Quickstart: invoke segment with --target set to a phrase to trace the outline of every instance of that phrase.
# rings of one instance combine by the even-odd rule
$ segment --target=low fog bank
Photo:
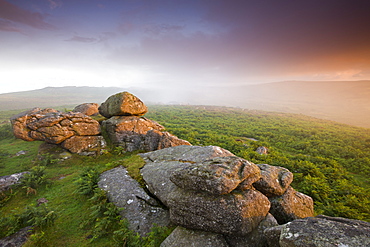
[[[281,82],[242,86],[224,87],[201,87],[185,88],[172,91],[164,90],[154,93],[142,93],[140,97],[146,102],[152,103],[206,105],[229,106],[260,110],[301,114],[339,122],[356,126],[370,128],[370,81],[337,81],[315,82],[289,81],[287,82]]]
[[[50,87],[42,89],[15,93],[0,94],[0,110],[25,109],[36,107],[42,108],[93,102],[101,103],[111,95],[123,91],[128,91],[136,95],[147,105],[156,104],[174,104],[207,105],[226,106],[260,110],[302,114],[356,126],[370,128],[370,81],[334,82],[313,82],[289,81],[254,85],[236,86],[221,86],[205,87],[201,85],[196,86],[190,85],[186,88],[173,88],[169,87],[148,89],[137,88],[91,87]]]

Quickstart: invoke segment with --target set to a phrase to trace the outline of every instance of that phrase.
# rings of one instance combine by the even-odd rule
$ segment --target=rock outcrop
[[[95,103],[84,103],[75,107],[72,111],[73,112],[79,112],[85,115],[90,116],[95,116],[99,114],[99,104]]]
[[[107,118],[114,116],[142,116],[147,112],[147,108],[145,104],[138,98],[132,94],[128,92],[122,92],[111,96],[99,107],[99,111],[101,115]]]
[[[123,92],[110,97],[103,103],[99,109],[102,115],[110,118],[102,122],[102,126],[105,130],[109,138],[114,145],[121,146],[125,150],[129,152],[137,150],[150,151],[181,145],[191,145],[190,143],[166,132],[164,132],[164,127],[152,120],[142,117],[147,111],[147,107],[138,98],[127,92]]]
[[[267,241],[263,233],[265,229],[269,228],[278,224],[274,216],[275,211],[271,210],[271,203],[269,197],[278,195],[282,196],[291,191],[292,174],[284,168],[265,165],[256,165],[244,159],[237,157],[228,151],[219,147],[211,146],[204,147],[194,146],[178,146],[141,154],[147,164],[140,170],[150,192],[169,208],[171,222],[184,228],[194,230],[198,235],[201,231],[214,233],[219,239],[220,234],[224,236],[228,246],[266,246]],[[176,236],[170,236],[168,240],[164,242],[163,246],[171,246],[172,238],[177,239],[180,234],[176,232]],[[299,208],[309,216],[313,216],[313,211]],[[293,203],[292,208],[299,207]]]
[[[283,195],[275,197],[269,198],[271,203],[271,207],[270,211],[275,217],[279,224],[283,224],[293,220],[313,216],[314,214],[313,202],[312,198],[302,193],[296,191],[290,186]]]
[[[256,151],[258,153],[262,155],[267,155],[268,153],[268,148],[263,146],[261,146],[257,148]]]
[[[31,226],[29,226],[19,230],[19,231],[9,236],[2,239],[0,239],[0,246],[5,247],[20,247],[24,245],[27,241],[33,230]]]
[[[319,247],[326,246],[324,247],[345,246],[351,247],[364,246],[370,246],[370,223],[362,221],[348,219],[337,217],[330,217],[321,215],[314,217],[310,217],[302,219],[296,219],[286,224],[266,229],[265,234],[270,247],[277,247],[282,246],[297,247],[306,246]]]
[[[195,230],[185,228],[178,226],[162,243],[159,247],[172,247],[176,246],[181,247],[186,247],[190,246],[195,247],[215,247],[213,246],[222,247],[227,247],[229,246],[226,241],[223,235],[215,233]]]
[[[190,163],[174,171],[171,175],[170,180],[179,187],[183,189],[193,188],[191,190],[203,191],[213,195],[221,195],[229,193],[238,187],[243,190],[251,188],[253,183],[260,179],[261,175],[260,169],[254,164],[241,158],[234,156],[229,156],[227,157],[218,157],[198,163]]]
[[[254,183],[254,187],[269,197],[275,196],[279,196],[285,193],[289,186],[293,180],[293,174],[287,169],[282,167],[267,165],[269,164],[257,164],[261,171],[261,179]]]
[[[168,197],[171,192],[178,187],[169,179],[173,172],[180,168],[184,167],[188,164],[200,162],[203,160],[207,160],[218,157],[235,156],[227,150],[214,146],[199,147],[197,146],[178,146],[161,150],[140,154],[146,161],[146,165],[141,169],[141,173],[150,192],[154,194],[164,205],[168,206]]]
[[[147,194],[140,186],[138,182],[129,176],[126,169],[121,166],[107,171],[101,174],[98,185],[101,189],[105,190],[110,201],[120,208],[124,208],[120,211],[121,217],[128,219],[130,229],[138,233],[142,236],[144,236],[148,233],[155,223],[158,226],[167,226],[170,224],[169,217],[169,211],[161,207],[158,201]]]
[[[22,173],[18,173],[10,175],[4,176],[0,176],[0,192],[10,189],[12,185],[14,185],[20,183],[20,181],[25,175],[26,174],[30,173],[28,172],[20,172]]]
[[[33,141],[38,140],[53,144],[59,144],[66,149],[74,153],[98,153],[106,146],[105,141],[101,135],[100,124],[94,119],[79,112],[70,112],[66,113],[51,109],[44,109],[34,108],[34,109],[20,113],[12,117],[11,121],[15,137],[28,141]]]
[[[230,235],[232,236],[225,235],[225,238],[227,242],[229,247],[263,247],[267,246],[267,238],[264,233],[266,229],[277,226],[278,224],[275,218],[269,213],[264,220],[261,221],[257,228],[256,228],[251,232],[248,234],[244,236],[240,236]]]
[[[76,106],[72,112],[64,113],[51,108],[44,109],[36,108],[23,112],[12,117],[11,121],[15,137],[28,141],[40,140],[48,143],[61,145],[65,149],[73,153],[77,153],[83,155],[92,155],[101,153],[106,148],[106,141],[101,134],[101,128],[100,123],[89,116],[98,114],[98,110],[104,117],[110,118],[102,122],[102,126],[106,131],[108,137],[114,145],[123,147],[124,150],[129,152],[137,150],[150,151],[181,145],[191,145],[190,143],[164,131],[164,127],[157,123],[142,116],[147,112],[147,108],[143,102],[135,96],[127,92],[123,92],[110,96],[98,109],[98,105],[94,103],[87,103]]]

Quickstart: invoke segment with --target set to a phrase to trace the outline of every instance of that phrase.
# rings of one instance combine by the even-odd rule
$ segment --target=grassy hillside
[[[256,163],[264,163],[286,167],[294,173],[293,188],[309,195],[315,200],[315,213],[370,221],[370,129],[360,128],[300,115],[247,110],[233,108],[202,106],[150,106],[146,117],[157,121],[166,127],[168,131],[196,145],[218,145],[231,151],[235,154]],[[125,222],[119,221],[115,211],[106,201],[105,197],[93,190],[93,179],[86,180],[118,165],[130,166],[130,172],[137,177],[138,168],[143,165],[142,159],[133,153],[120,154],[120,150],[111,149],[109,153],[96,157],[85,157],[73,155],[71,159],[61,162],[48,158],[41,160],[37,157],[37,150],[40,142],[27,142],[13,138],[7,118],[16,112],[0,112],[0,176],[28,170],[34,171],[44,166],[44,172],[41,181],[46,181],[27,194],[27,185],[22,186],[0,196],[0,227],[4,228],[3,235],[8,229],[6,223],[16,219],[24,219],[24,215],[36,210],[37,214],[30,219],[38,219],[42,224],[36,230],[27,246],[122,246],[125,241],[131,246],[158,246],[160,240],[169,233],[170,229],[155,230],[149,239],[140,239],[126,229]],[[40,214],[41,207],[34,207],[38,198],[45,198],[49,201],[45,210],[46,214]],[[266,146],[269,150],[269,155],[259,155],[254,150],[260,146]],[[25,155],[15,156],[20,149],[26,151]],[[87,187],[91,194],[87,195],[82,193]],[[54,224],[47,224],[49,219]]]
[[[255,163],[264,163],[288,168],[294,175],[293,187],[302,192],[309,195],[314,199],[316,213],[351,218],[355,218],[370,221],[370,129],[356,127],[300,115],[237,109],[233,108],[202,106],[153,106],[146,116],[157,121],[162,124],[171,132],[181,138],[188,140],[194,145],[217,145],[229,150],[238,156],[242,157]],[[258,146],[266,146],[269,150],[269,155],[259,155],[255,151]]]
[[[113,149],[106,154],[95,157],[89,157],[74,155],[69,159],[64,161],[58,161],[47,155],[38,156],[38,148],[41,142],[28,142],[14,139],[7,124],[2,124],[0,128],[0,176],[8,175],[24,171],[30,171],[31,175],[26,178],[24,183],[6,192],[0,194],[0,239],[17,231],[21,228],[30,225],[35,225],[34,231],[25,246],[55,247],[60,246],[135,246],[139,247],[146,246],[157,246],[171,233],[172,228],[154,228],[153,232],[146,238],[142,238],[128,229],[126,221],[122,221],[118,213],[118,209],[108,202],[105,194],[97,186],[98,177],[100,173],[120,165],[127,167],[130,175],[139,180],[139,169],[144,163],[140,157],[134,153],[123,154],[118,150]],[[37,199],[45,198],[48,202],[37,207]],[[25,155],[15,155],[21,150],[26,151]]]

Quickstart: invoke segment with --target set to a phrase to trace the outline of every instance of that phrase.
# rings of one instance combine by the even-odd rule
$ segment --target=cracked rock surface
[[[98,184],[99,188],[106,190],[109,201],[114,203],[118,208],[123,208],[120,212],[121,216],[128,219],[130,229],[137,232],[142,236],[145,236],[156,223],[159,226],[169,226],[169,214],[168,210],[164,209],[157,200],[147,194],[144,189],[140,187],[139,183],[128,175],[127,171],[124,167],[120,166],[107,171],[101,174]]]

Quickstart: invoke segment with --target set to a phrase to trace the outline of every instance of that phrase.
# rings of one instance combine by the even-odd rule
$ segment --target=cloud
[[[125,23],[120,23],[117,28],[119,33],[123,35],[126,35],[133,31],[135,29],[134,27],[135,25],[133,23],[129,22],[123,22]]]
[[[73,42],[89,43],[97,42],[96,41],[98,40],[95,38],[91,38],[87,37],[77,36],[76,35],[71,38],[64,41]]]
[[[17,24],[21,24],[32,27],[36,29],[47,30],[55,30],[56,28],[55,26],[45,21],[46,16],[40,13],[36,12],[29,11],[21,8],[15,5],[4,0],[0,0],[0,18],[6,21],[9,21]]]
[[[15,24],[14,26],[12,22],[5,20],[1,20],[0,18],[0,31],[15,32],[23,33],[21,32],[23,31],[15,26]]]
[[[370,1],[357,1],[333,0],[321,1],[317,0],[305,1],[297,1],[289,0],[276,2],[268,0],[264,1],[246,1],[242,0],[228,1],[213,0],[215,4],[209,5],[204,16],[204,21],[223,27],[224,33],[219,33],[227,45],[222,48],[235,66],[235,72],[241,74],[259,73],[263,75],[282,75],[291,71],[307,74],[319,71],[330,74],[334,76],[339,67],[343,72],[346,68],[361,69],[361,66],[370,66],[370,46],[370,16],[368,12]]]
[[[152,24],[154,25],[149,25],[145,27],[144,31],[152,35],[159,35],[164,34],[170,32],[176,32],[181,31],[186,27],[183,25],[165,24]]]
[[[58,0],[46,0],[50,3],[49,4],[50,9],[54,9],[58,8],[62,6],[62,1]]]
[[[103,33],[99,35],[99,39],[98,40],[99,42],[103,42],[108,40],[116,38],[117,34],[113,32],[103,32]]]

